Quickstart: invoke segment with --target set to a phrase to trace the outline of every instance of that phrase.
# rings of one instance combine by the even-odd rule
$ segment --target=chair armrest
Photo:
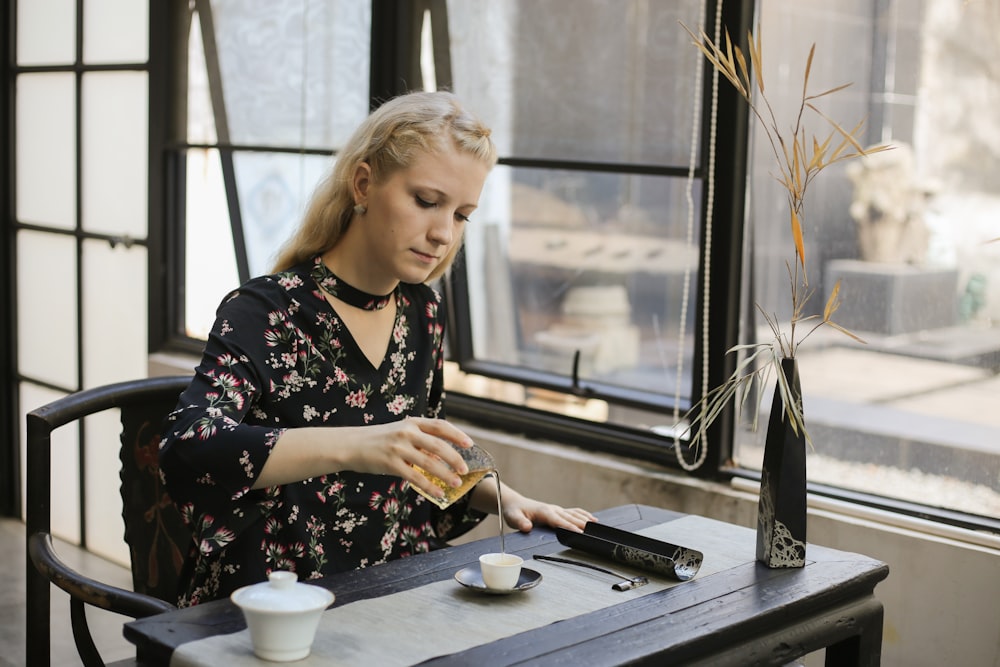
[[[69,594],[72,598],[80,600],[87,604],[134,618],[141,618],[176,609],[176,607],[163,600],[99,582],[77,572],[68,566],[58,557],[53,546],[51,534],[45,532],[36,532],[28,537],[28,551],[35,568],[51,582]]]

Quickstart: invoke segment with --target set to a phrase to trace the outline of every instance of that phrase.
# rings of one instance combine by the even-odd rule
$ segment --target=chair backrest
[[[139,379],[80,391],[33,410],[27,416],[27,476],[26,655],[28,665],[48,665],[50,660],[49,587],[52,582],[70,594],[72,628],[78,651],[85,665],[103,665],[87,626],[84,605],[93,605],[135,618],[167,611],[176,603],[177,583],[186,556],[193,544],[190,533],[162,486],[158,465],[160,426],[166,415],[176,406],[180,394],[190,381],[190,375]],[[130,550],[134,591],[127,591],[89,578],[67,567],[56,554],[51,537],[51,491],[52,431],[102,411],[118,408],[122,425],[120,450],[124,535]]]
[[[192,541],[190,529],[185,525],[162,484],[159,472],[158,459],[161,423],[166,414],[176,407],[178,395],[168,392],[162,397],[151,397],[148,402],[123,407],[121,411],[122,427],[120,457],[121,494],[123,502],[124,539],[129,546],[134,590],[175,604],[177,599],[177,582]]]

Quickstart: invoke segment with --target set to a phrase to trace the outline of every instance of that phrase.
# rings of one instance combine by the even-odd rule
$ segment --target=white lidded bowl
[[[301,660],[309,655],[322,613],[334,601],[334,594],[328,590],[318,586],[297,582],[297,573],[286,571],[274,571],[269,574],[268,581],[240,588],[232,593],[231,599],[243,612],[249,629],[254,652],[260,658],[271,661],[282,662]]]

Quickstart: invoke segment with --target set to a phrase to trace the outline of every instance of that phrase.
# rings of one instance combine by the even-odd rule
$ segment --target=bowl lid
[[[313,611],[327,607],[334,599],[333,593],[322,587],[297,582],[297,573],[286,571],[271,571],[268,576],[268,581],[240,588],[232,593],[231,598],[234,603],[241,608],[264,612],[298,612]]]

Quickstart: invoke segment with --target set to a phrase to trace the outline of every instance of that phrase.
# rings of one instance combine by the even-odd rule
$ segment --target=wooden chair
[[[145,617],[175,608],[177,578],[193,539],[161,485],[158,466],[158,449],[161,421],[176,406],[179,395],[191,380],[188,375],[133,380],[80,391],[31,411],[27,416],[27,448],[26,569],[27,615],[26,655],[28,665],[50,665],[50,583],[70,594],[71,623],[76,646],[84,665],[104,665],[87,625],[86,604],[134,618]],[[54,548],[50,528],[51,461],[53,456],[51,434],[55,429],[109,409],[119,409],[122,424],[120,452],[124,527],[124,537],[130,549],[133,592],[96,581],[78,573],[61,561]]]

